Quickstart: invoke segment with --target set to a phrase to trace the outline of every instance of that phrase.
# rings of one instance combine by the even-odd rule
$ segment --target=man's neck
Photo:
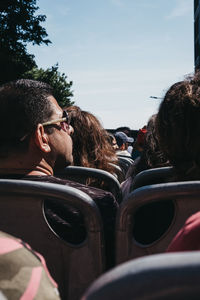
[[[19,157],[15,158],[4,159],[0,160],[0,174],[17,174],[32,175],[44,176],[53,175],[53,170],[51,166],[44,160],[43,159],[35,161],[32,158],[32,161],[25,156],[24,157],[20,159]]]

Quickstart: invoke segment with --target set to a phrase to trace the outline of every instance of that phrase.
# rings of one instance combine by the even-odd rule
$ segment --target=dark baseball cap
[[[129,137],[123,132],[116,132],[114,135],[116,139],[117,143],[119,147],[123,144],[126,143],[131,143],[135,140],[131,137]]]

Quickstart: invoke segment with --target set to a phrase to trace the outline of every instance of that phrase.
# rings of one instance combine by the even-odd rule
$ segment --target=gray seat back
[[[195,251],[196,252],[169,253],[153,255],[133,260],[123,264],[113,269],[109,272],[103,275],[92,284],[81,299],[82,300],[119,300],[123,299],[130,300],[164,300],[191,299],[198,300],[200,296],[200,287],[199,283],[200,279],[200,251]]]
[[[30,181],[2,179],[0,181],[0,230],[20,238],[29,244],[35,250],[43,255],[46,261],[49,270],[52,276],[59,286],[59,289],[62,299],[76,300],[80,298],[80,296],[93,280],[99,276],[105,270],[104,253],[104,244],[102,234],[102,224],[100,215],[97,207],[93,200],[86,194],[74,188],[56,184]],[[79,245],[75,245],[68,243],[60,238],[51,228],[46,219],[44,212],[44,203],[46,199],[55,201],[61,205],[66,204],[73,208],[78,209],[84,217],[87,234],[87,238]]]
[[[183,225],[188,217],[194,213],[200,210],[200,181],[192,181],[188,182],[182,182],[159,184],[145,186],[137,189],[131,193],[129,195],[125,200],[123,200],[118,211],[116,223],[116,264],[138,257],[150,254],[154,254],[164,252],[173,238]]]
[[[172,177],[173,173],[173,167],[163,167],[159,168],[155,168],[142,171],[135,176],[132,183],[131,190],[134,190],[138,188],[146,185],[150,185],[155,184],[168,182],[170,177]]]
[[[59,177],[72,180],[80,183],[85,184],[88,178],[95,178],[106,182],[107,190],[113,194],[118,203],[120,203],[122,199],[122,194],[120,184],[116,177],[110,173],[106,171],[98,169],[76,166],[70,166],[56,172],[56,176]]]
[[[117,158],[118,156],[118,161],[119,165],[123,171],[124,172],[124,176],[126,176],[126,174],[129,168],[133,163],[133,160],[127,156],[128,157],[118,155]]]

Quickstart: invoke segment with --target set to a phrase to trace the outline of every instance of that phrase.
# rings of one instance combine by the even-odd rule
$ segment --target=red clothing
[[[191,216],[187,219],[184,225],[174,238],[168,247],[166,251],[169,252],[185,251],[200,250],[200,212],[197,212]]]

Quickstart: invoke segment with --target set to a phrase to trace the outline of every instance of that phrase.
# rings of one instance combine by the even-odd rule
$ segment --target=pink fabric
[[[168,252],[187,251],[200,250],[200,212],[197,212],[191,216],[187,219],[184,225],[174,238],[168,247],[166,251]]]
[[[28,286],[26,290],[20,299],[21,300],[30,300],[34,299],[36,295],[39,288],[41,278],[42,274],[42,267],[38,266],[40,267],[37,267],[33,268],[30,280]]]
[[[58,288],[58,285],[57,284],[51,276],[47,267],[46,264],[45,260],[43,256],[37,252],[36,253],[38,257],[39,257],[44,268],[47,274],[53,285],[57,288]]]
[[[0,237],[0,255],[1,255],[14,251],[23,247],[19,242],[10,238],[4,237]]]

